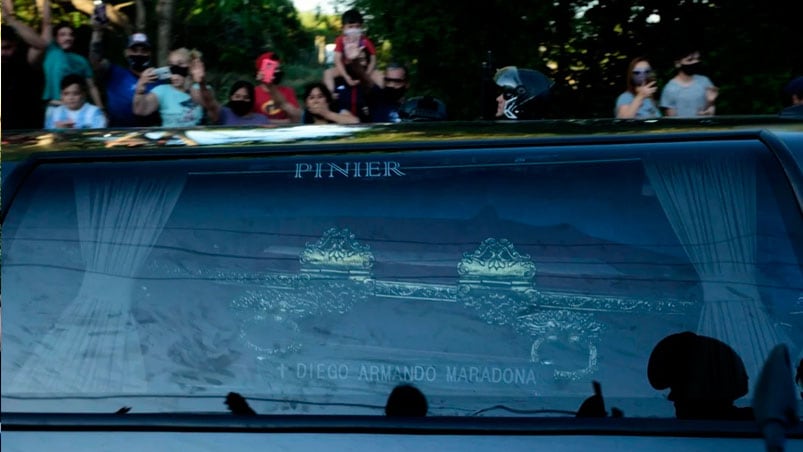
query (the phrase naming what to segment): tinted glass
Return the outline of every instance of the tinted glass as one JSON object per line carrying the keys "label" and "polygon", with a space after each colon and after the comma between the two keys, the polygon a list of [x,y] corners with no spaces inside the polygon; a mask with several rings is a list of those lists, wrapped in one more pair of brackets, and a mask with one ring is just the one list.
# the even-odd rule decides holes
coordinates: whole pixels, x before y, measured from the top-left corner
{"label": "tinted glass", "polygon": [[140,411],[222,411],[226,392],[242,392],[259,413],[381,413],[389,391],[400,382],[412,382],[428,396],[432,415],[513,415],[575,409],[600,380],[609,406],[621,407],[630,416],[673,416],[666,390],[655,390],[646,377],[651,348],[669,334],[688,330],[723,340],[741,356],[752,383],[769,348],[784,341],[797,357],[803,344],[801,216],[777,162],[758,142],[723,141],[692,146],[687,143],[434,152],[364,153],[292,157],[208,159],[134,163],[44,164],[31,175],[12,205],[3,228],[4,341],[2,390],[4,411],[113,411],[125,403]]}

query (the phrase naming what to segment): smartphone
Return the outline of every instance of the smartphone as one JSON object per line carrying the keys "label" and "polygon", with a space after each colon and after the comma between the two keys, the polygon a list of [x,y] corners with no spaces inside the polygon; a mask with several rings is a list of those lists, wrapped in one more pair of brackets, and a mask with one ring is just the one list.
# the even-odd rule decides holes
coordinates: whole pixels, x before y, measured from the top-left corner
{"label": "smartphone", "polygon": [[260,80],[266,83],[273,83],[275,73],[279,65],[278,62],[269,58],[262,59],[260,70]]}
{"label": "smartphone", "polygon": [[161,80],[165,80],[170,79],[171,75],[170,67],[164,66],[166,67],[158,67],[153,70],[154,74],[156,74],[158,79]]}
{"label": "smartphone", "polygon": [[644,83],[646,85],[658,81],[654,72],[651,72],[646,75]]}
{"label": "smartphone", "polygon": [[93,2],[94,6],[94,10],[93,14],[99,24],[104,24],[108,23],[108,18],[105,3],[101,0],[94,0]]}

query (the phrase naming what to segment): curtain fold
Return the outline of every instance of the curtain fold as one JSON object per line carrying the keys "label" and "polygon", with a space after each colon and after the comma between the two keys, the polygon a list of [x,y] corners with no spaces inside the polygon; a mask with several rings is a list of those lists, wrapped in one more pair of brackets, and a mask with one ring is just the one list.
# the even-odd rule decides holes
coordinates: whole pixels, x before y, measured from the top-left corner
{"label": "curtain fold", "polygon": [[154,246],[181,194],[185,182],[184,177],[145,175],[107,174],[109,175],[75,178],[74,185],[80,246],[85,266],[84,274],[78,294],[62,312],[51,330],[43,337],[18,373],[12,386],[14,392],[101,393],[143,392],[147,389],[144,361],[136,324],[131,312],[134,277]]}
{"label": "curtain fold", "polygon": [[704,298],[697,332],[723,341],[733,347],[743,360],[750,378],[756,378],[769,352],[780,340],[757,290],[756,249],[757,219],[757,196],[755,159],[743,152],[726,155],[698,157],[684,160],[657,157],[645,159],[644,166],[650,183],[673,229],[701,280]]}

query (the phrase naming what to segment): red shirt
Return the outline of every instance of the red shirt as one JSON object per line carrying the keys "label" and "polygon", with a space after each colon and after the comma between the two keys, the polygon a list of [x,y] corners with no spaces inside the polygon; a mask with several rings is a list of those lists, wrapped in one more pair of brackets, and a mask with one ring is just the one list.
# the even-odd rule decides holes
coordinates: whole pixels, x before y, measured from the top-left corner
{"label": "red shirt", "polygon": [[[260,113],[267,116],[271,120],[275,120],[290,119],[284,110],[276,106],[267,89],[262,85],[255,86],[255,93],[254,112]],[[293,89],[286,86],[277,86],[278,91],[283,94],[287,101],[299,108],[299,103]]]}
{"label": "red shirt", "polygon": [[[359,42],[360,46],[365,48],[369,55],[376,55],[375,45],[365,36],[361,36]],[[337,36],[335,42],[335,51],[343,53],[344,47],[344,37],[341,33],[341,35]]]}

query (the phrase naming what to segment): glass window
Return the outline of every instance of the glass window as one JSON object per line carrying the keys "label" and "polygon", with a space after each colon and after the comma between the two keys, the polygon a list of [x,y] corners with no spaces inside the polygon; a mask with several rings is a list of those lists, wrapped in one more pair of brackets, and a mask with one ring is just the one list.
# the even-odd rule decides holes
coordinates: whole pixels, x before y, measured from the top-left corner
{"label": "glass window", "polygon": [[577,409],[595,380],[601,382],[608,406],[620,407],[629,416],[674,416],[665,390],[655,390],[646,377],[651,350],[665,336],[687,330],[723,340],[739,354],[753,383],[769,348],[784,341],[796,357],[803,344],[802,219],[776,160],[756,141],[719,141],[694,145],[688,143],[492,149],[428,152],[325,154],[264,158],[206,158],[160,161],[43,164],[32,173],[10,207],[3,229],[4,341],[2,390],[4,411],[108,411],[132,404],[139,411],[222,411],[226,392],[242,392],[258,413],[381,414],[389,391],[400,382],[412,382],[427,395],[431,415],[515,415]]}

